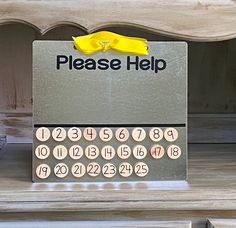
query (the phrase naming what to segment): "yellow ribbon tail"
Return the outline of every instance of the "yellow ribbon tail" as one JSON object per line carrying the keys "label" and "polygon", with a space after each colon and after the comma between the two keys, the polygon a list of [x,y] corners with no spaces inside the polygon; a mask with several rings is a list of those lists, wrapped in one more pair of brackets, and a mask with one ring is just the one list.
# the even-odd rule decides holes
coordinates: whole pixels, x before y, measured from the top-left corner
{"label": "yellow ribbon tail", "polygon": [[115,33],[104,31],[99,32],[88,35],[75,37],[71,37],[73,38],[74,47],[75,46],[77,50],[82,52],[85,54],[90,54],[94,53],[98,51],[105,51],[111,49],[124,53],[129,53],[143,55],[148,55],[148,51],[147,40],[142,38],[135,37],[131,37],[123,36]]}

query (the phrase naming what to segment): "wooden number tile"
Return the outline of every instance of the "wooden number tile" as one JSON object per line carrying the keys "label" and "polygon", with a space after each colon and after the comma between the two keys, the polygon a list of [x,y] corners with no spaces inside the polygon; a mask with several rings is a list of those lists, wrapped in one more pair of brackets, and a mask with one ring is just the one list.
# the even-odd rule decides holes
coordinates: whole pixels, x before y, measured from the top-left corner
{"label": "wooden number tile", "polygon": [[116,167],[115,165],[111,163],[109,163],[105,164],[102,168],[102,172],[104,176],[108,178],[113,178],[111,177],[115,176],[116,172]]}
{"label": "wooden number tile", "polygon": [[66,155],[67,157],[68,152],[66,147],[62,145],[57,145],[59,146],[54,147],[53,151],[53,155],[56,159],[61,160],[65,159]]}
{"label": "wooden number tile", "polygon": [[115,136],[118,141],[123,142],[127,141],[129,137],[129,133],[128,129],[124,128],[118,128],[116,131]]}
{"label": "wooden number tile", "polygon": [[170,145],[167,149],[167,153],[169,157],[169,158],[174,159],[178,159],[181,155],[181,150],[179,146],[175,145]]}
{"label": "wooden number tile", "polygon": [[89,163],[87,167],[87,174],[93,177],[94,177],[98,176],[101,172],[101,168],[99,164],[95,162],[91,162],[93,163]]}
{"label": "wooden number tile", "polygon": [[147,154],[147,150],[146,147],[145,147],[142,145],[136,145],[133,149],[133,154],[136,159],[141,159],[145,158]]}
{"label": "wooden number tile", "polygon": [[117,156],[118,154],[119,158],[124,159],[126,159],[130,157],[131,153],[131,148],[127,145],[120,145],[117,149]]}
{"label": "wooden number tile", "polygon": [[51,171],[50,167],[46,164],[40,164],[36,169],[36,173],[37,177],[41,179],[44,179],[48,178],[51,172]]}
{"label": "wooden number tile", "polygon": [[69,171],[68,166],[64,163],[58,163],[54,168],[54,173],[56,176],[60,178],[64,178],[68,175]]}
{"label": "wooden number tile", "polygon": [[149,171],[149,168],[147,164],[143,162],[139,162],[135,164],[134,169],[135,174],[140,177],[143,177],[147,175]]}
{"label": "wooden number tile", "polygon": [[76,160],[80,159],[83,155],[83,148],[81,146],[77,145],[72,145],[74,146],[71,146],[69,150],[69,154],[72,159]]}
{"label": "wooden number tile", "polygon": [[163,132],[161,128],[152,128],[149,133],[149,136],[152,141],[157,142],[161,140],[162,140],[163,136]]}
{"label": "wooden number tile", "polygon": [[76,163],[72,166],[71,171],[72,175],[77,178],[83,177],[85,175],[86,171],[86,166],[85,168],[84,164],[80,163]]}
{"label": "wooden number tile", "polygon": [[87,127],[89,128],[85,128],[83,132],[83,135],[85,139],[89,141],[93,141],[97,136],[97,134],[96,129],[95,129],[91,127]]}
{"label": "wooden number tile", "polygon": [[102,141],[107,142],[111,140],[113,136],[113,133],[111,129],[109,128],[102,128],[99,133],[99,136]]}
{"label": "wooden number tile", "polygon": [[65,139],[67,135],[66,130],[64,128],[58,127],[54,129],[53,128],[52,135],[52,136],[55,141],[59,141],[60,142],[64,140],[65,140]]}
{"label": "wooden number tile", "polygon": [[82,135],[81,131],[80,129],[76,127],[73,127],[69,129],[67,134],[69,139],[74,142],[77,141],[79,141]]}
{"label": "wooden number tile", "polygon": [[178,131],[174,128],[169,128],[165,129],[164,133],[164,137],[167,141],[172,142],[177,140],[178,136]]}
{"label": "wooden number tile", "polygon": [[35,150],[35,154],[38,159],[44,159],[48,158],[48,157],[50,154],[50,150],[48,146],[44,145],[39,145]]}
{"label": "wooden number tile", "polygon": [[154,145],[153,145],[150,150],[150,152],[151,156],[155,159],[159,159],[163,157],[165,153],[165,151],[164,147],[158,144]]}
{"label": "wooden number tile", "polygon": [[123,177],[129,177],[133,172],[133,168],[131,164],[127,162],[124,162],[120,164],[119,167],[119,174]]}
{"label": "wooden number tile", "polygon": [[99,155],[99,150],[97,146],[93,145],[90,145],[86,147],[85,150],[85,154],[87,158],[92,160],[97,158]]}
{"label": "wooden number tile", "polygon": [[50,135],[50,131],[49,129],[45,127],[40,127],[42,128],[38,128],[36,131],[36,135],[35,133],[37,139],[42,142],[43,142],[47,141],[50,137],[51,133]]}
{"label": "wooden number tile", "polygon": [[107,145],[108,146],[104,146],[101,150],[101,156],[106,160],[111,160],[113,157],[114,159],[114,157],[116,153],[115,149],[111,146]]}
{"label": "wooden number tile", "polygon": [[135,141],[140,142],[144,140],[146,136],[146,131],[142,128],[134,128],[132,132],[132,137]]}

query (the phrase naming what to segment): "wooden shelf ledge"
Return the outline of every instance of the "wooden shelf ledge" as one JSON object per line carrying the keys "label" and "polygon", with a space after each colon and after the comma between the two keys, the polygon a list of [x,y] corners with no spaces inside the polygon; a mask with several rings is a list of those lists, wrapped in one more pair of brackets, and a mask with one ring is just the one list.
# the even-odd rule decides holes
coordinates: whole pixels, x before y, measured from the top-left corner
{"label": "wooden shelf ledge", "polygon": [[200,1],[196,0],[180,0],[176,1],[166,0],[161,0],[157,1],[153,0],[135,0],[109,0],[91,1],[83,0],[57,1],[53,0],[49,1],[31,1],[27,0],[13,1],[6,0],[0,2],[0,24],[16,22],[28,24],[36,29],[43,34],[61,24],[67,24],[75,26],[89,33],[100,29],[104,29],[110,26],[134,26],[141,29],[145,29],[160,34],[186,40],[201,41],[213,41],[226,40],[236,38],[236,2],[228,0],[213,1],[209,0]]}
{"label": "wooden shelf ledge", "polygon": [[193,144],[189,145],[189,177],[188,182],[181,181],[165,182],[115,183],[102,183],[98,184],[92,183],[49,183],[41,183],[37,184],[31,183],[31,144],[9,144],[7,151],[0,161],[0,212],[35,212],[58,211],[89,211],[140,210],[236,210],[236,158],[235,154],[236,148],[236,144]]}
{"label": "wooden shelf ledge", "polygon": [[[188,114],[188,142],[191,143],[236,143],[236,114]],[[32,143],[32,113],[0,113],[0,134],[7,135],[8,141],[10,143]]]}

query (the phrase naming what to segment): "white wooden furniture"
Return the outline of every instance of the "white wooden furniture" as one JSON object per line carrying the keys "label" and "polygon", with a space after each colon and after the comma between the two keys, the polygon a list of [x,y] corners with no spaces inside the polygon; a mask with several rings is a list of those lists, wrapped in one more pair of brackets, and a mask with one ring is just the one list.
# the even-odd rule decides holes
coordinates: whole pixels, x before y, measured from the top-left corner
{"label": "white wooden furniture", "polygon": [[[138,226],[143,227],[206,227],[207,223],[209,227],[235,227],[236,207],[236,85],[235,77],[236,73],[235,63],[236,55],[236,2],[228,0],[210,1],[183,0],[175,1],[133,0],[69,1],[8,1],[0,1],[0,134],[7,134],[9,142],[18,144],[9,144],[6,154],[0,160],[0,220],[7,221],[8,227],[16,227],[10,221],[17,220],[25,220],[19,224],[25,227],[31,225],[26,221],[31,221],[35,224],[39,221],[53,221],[59,227],[61,221],[83,221],[100,220],[103,227]],[[147,183],[107,184],[96,185],[92,184],[31,184],[31,143],[31,131],[32,107],[31,42],[36,39],[71,39],[71,35],[80,35],[103,29],[114,31],[125,35],[142,36],[152,40],[186,40],[189,44],[189,182],[165,182]]]}
{"label": "white wooden furniture", "polygon": [[211,228],[232,228],[236,227],[236,219],[209,219],[208,224],[208,226],[206,227]]}

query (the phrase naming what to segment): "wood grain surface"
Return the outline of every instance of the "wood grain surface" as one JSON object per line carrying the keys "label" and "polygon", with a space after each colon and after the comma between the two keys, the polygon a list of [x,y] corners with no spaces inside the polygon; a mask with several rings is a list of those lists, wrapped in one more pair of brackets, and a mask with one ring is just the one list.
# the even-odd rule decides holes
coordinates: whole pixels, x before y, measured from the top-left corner
{"label": "wood grain surface", "polygon": [[0,113],[21,113],[32,112],[32,105],[33,101],[32,94],[32,41],[39,39],[44,39],[71,40],[72,35],[83,35],[84,32],[72,26],[68,26],[62,25],[58,28],[54,28],[53,31],[49,31],[43,36],[36,30],[32,28],[25,25],[19,24],[9,24],[0,26]]}
{"label": "wood grain surface", "polygon": [[209,219],[208,224],[208,226],[206,227],[211,228],[235,228],[236,226],[236,219]]}
{"label": "wood grain surface", "polygon": [[85,228],[83,227],[92,228],[120,228],[124,227],[137,228],[191,228],[191,222],[189,221],[4,221],[0,222],[0,228],[37,228],[41,227],[54,228],[62,228],[66,227],[75,228]]}
{"label": "wood grain surface", "polygon": [[132,25],[138,28],[144,28],[154,32],[183,39],[199,41],[211,41],[231,39],[236,37],[236,5],[235,1],[225,0],[214,1],[206,0],[202,1],[194,0],[187,0],[169,1],[159,0],[160,1],[150,0],[146,1],[140,0],[132,1],[114,0],[88,1],[84,0],[58,1],[53,0],[49,1],[31,1],[27,0],[11,1],[0,1],[0,23],[19,22],[26,23],[37,29],[42,34],[61,23],[73,24],[89,32],[93,32],[94,30],[101,29],[109,25]]}
{"label": "wood grain surface", "polygon": [[206,145],[194,144],[189,146],[189,167],[188,182],[183,181],[143,182],[115,183],[38,183],[40,184],[31,183],[31,144],[10,144],[5,154],[0,161],[0,212],[30,212],[63,211],[111,211],[122,210],[126,211],[143,210],[236,210],[236,158],[235,154],[236,148],[236,144],[204,144]]}
{"label": "wood grain surface", "polygon": [[14,212],[10,212],[0,213],[0,221],[40,221],[89,221],[127,221],[125,222],[132,221],[170,221],[170,222],[177,221],[191,221],[192,225],[191,228],[206,228],[207,218],[216,219],[221,219],[222,217],[228,220],[236,217],[236,211],[222,210],[223,211],[213,210],[186,210],[151,210],[127,211],[118,210],[114,211],[81,211],[53,212],[34,212],[30,213]]}
{"label": "wood grain surface", "polygon": [[[188,120],[188,142],[191,143],[236,143],[236,114],[190,114]],[[32,143],[32,113],[15,113],[1,114],[0,112],[0,135],[7,135],[8,143]]]}
{"label": "wood grain surface", "polygon": [[236,143],[236,114],[190,114],[188,118],[188,142],[191,143]]}

